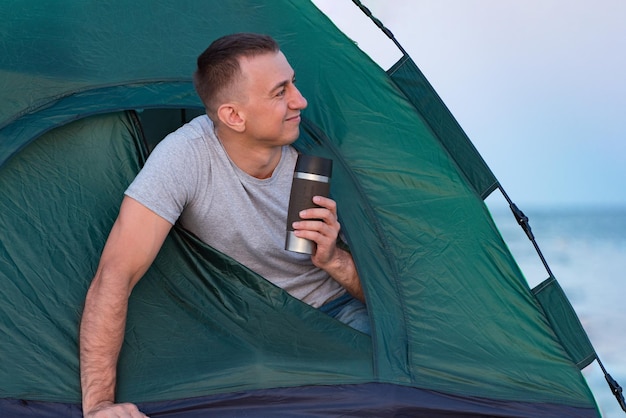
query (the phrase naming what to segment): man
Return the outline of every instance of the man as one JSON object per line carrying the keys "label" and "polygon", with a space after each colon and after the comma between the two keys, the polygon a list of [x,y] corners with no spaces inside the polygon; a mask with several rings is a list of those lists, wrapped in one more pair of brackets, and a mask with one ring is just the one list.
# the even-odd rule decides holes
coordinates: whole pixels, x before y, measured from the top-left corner
{"label": "man", "polygon": [[351,254],[335,246],[340,228],[335,201],[317,195],[313,200],[319,207],[303,211],[300,215],[303,221],[294,223],[295,235],[316,242],[316,250],[312,257],[283,250],[288,201],[297,152],[290,146],[299,136],[300,113],[308,104],[296,87],[294,72],[272,37],[252,34],[236,34],[217,39],[198,59],[198,68],[194,76],[196,88],[205,105],[208,115],[197,118],[167,137],[157,147],[138,176],[127,190],[117,218],[103,251],[98,269],[87,294],[80,332],[81,381],[83,393],[83,411],[86,417],[126,416],[145,417],[133,404],[114,404],[116,366],[124,335],[128,298],[133,288],[152,263],[173,224],[178,222],[205,242],[239,261],[296,297],[347,323],[356,318],[354,327],[368,333],[368,324],[360,281]]}

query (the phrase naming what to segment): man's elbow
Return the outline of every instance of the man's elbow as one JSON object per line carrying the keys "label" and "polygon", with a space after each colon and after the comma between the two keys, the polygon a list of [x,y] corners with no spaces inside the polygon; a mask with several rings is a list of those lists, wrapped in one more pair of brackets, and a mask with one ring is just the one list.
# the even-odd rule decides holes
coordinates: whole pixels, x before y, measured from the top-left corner
{"label": "man's elbow", "polygon": [[101,263],[91,283],[87,293],[86,304],[93,300],[99,300],[103,299],[113,301],[113,300],[128,299],[133,288],[139,279],[139,272],[134,272],[127,269],[120,269],[113,263]]}

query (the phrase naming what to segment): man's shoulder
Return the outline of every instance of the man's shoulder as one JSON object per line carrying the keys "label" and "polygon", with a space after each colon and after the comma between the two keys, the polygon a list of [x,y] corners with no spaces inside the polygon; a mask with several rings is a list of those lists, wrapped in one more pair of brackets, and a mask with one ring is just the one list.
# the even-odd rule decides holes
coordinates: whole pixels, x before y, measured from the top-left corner
{"label": "man's shoulder", "polygon": [[161,141],[157,145],[154,152],[164,152],[168,153],[185,152],[190,149],[206,148],[204,144],[210,143],[213,135],[213,124],[207,116],[198,116],[169,134]]}
{"label": "man's shoulder", "polygon": [[214,130],[212,121],[208,117],[207,115],[202,115],[196,117],[183,125],[166,137],[167,138],[172,136],[185,138],[190,140],[201,139],[212,136]]}

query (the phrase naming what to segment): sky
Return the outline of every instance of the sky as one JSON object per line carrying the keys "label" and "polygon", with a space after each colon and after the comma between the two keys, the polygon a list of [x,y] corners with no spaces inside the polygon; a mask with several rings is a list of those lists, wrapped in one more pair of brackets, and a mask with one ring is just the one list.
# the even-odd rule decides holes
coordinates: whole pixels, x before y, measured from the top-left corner
{"label": "sky", "polygon": [[[530,207],[593,207],[626,208],[626,53],[626,0],[527,0],[523,1],[475,0],[361,0],[394,35],[425,75],[488,164],[509,196],[523,209]],[[313,0],[316,4],[373,59],[386,69],[401,55],[390,41],[348,0]]]}

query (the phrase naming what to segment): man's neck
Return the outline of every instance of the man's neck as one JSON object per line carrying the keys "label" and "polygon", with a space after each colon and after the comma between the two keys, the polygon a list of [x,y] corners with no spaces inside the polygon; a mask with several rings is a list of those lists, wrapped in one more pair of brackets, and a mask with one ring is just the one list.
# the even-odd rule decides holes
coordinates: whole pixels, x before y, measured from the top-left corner
{"label": "man's neck", "polygon": [[282,147],[272,147],[254,146],[253,141],[246,141],[245,138],[235,135],[229,135],[229,130],[219,130],[216,128],[215,133],[229,157],[242,171],[256,178],[263,179],[271,177],[275,169],[279,163],[282,155]]}

